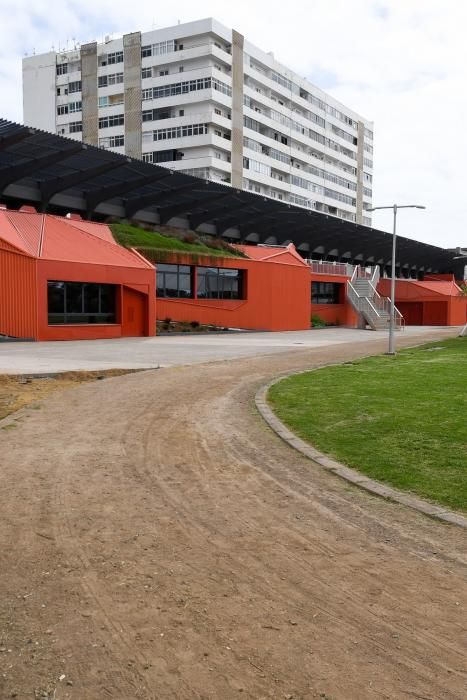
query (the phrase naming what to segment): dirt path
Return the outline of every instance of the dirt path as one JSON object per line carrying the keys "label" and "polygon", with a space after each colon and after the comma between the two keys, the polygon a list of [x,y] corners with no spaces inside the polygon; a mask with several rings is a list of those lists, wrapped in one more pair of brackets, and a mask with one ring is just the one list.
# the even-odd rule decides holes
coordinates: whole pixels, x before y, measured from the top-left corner
{"label": "dirt path", "polygon": [[[20,412],[14,428],[0,429],[0,698],[111,699],[308,699],[361,700],[366,698],[460,700],[467,696],[467,551],[465,532],[369,496],[324,472],[283,444],[262,422],[253,405],[254,390],[281,371],[361,356],[363,347],[337,346],[318,350],[134,374],[65,390],[42,402],[40,410]],[[385,348],[379,341],[367,346],[367,353]]]}

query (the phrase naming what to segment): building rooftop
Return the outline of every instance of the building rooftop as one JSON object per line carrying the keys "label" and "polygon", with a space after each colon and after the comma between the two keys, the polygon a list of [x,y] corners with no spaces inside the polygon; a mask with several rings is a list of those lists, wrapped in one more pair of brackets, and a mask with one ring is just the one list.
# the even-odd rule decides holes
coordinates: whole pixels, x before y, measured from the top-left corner
{"label": "building rooftop", "polygon": [[[79,213],[88,220],[104,221],[108,217],[164,224],[174,218],[185,220],[188,229],[208,225],[219,235],[238,243],[293,243],[304,257],[338,259],[351,263],[390,265],[392,235],[385,232],[218,183],[205,180],[28,127],[0,119],[0,201],[15,209],[26,203],[53,214]],[[455,252],[400,236],[398,240],[397,264],[402,270],[429,272],[457,272],[456,277],[463,277],[464,260],[455,260]]]}
{"label": "building rooftop", "polygon": [[115,242],[109,228],[104,224],[81,221],[76,219],[44,214],[35,212],[32,207],[26,207],[19,212],[0,208],[0,246],[6,243],[7,247],[27,256],[44,259],[106,265],[131,268],[153,267],[137,253],[122,247]]}

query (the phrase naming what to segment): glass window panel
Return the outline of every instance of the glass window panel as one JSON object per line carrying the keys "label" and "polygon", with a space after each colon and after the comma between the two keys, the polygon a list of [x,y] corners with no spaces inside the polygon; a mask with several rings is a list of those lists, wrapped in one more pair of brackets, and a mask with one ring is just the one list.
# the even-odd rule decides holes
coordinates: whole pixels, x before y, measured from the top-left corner
{"label": "glass window panel", "polygon": [[115,285],[87,283],[48,281],[48,321],[49,325],[66,324],[115,323]]}
{"label": "glass window panel", "polygon": [[180,273],[179,276],[178,286],[179,292],[179,296],[187,298],[191,296],[191,277],[190,273],[186,274],[187,273]]}
{"label": "glass window panel", "polygon": [[65,310],[65,301],[64,290],[65,286],[63,282],[48,281],[48,307],[49,313],[54,313],[63,314]]}
{"label": "glass window panel", "polygon": [[83,313],[83,285],[80,283],[66,283],[66,313],[68,314]]}
{"label": "glass window panel", "polygon": [[84,309],[85,313],[95,313],[99,312],[99,284],[83,284],[84,290]]}
{"label": "glass window panel", "polygon": [[115,316],[115,285],[100,285],[100,313]]}

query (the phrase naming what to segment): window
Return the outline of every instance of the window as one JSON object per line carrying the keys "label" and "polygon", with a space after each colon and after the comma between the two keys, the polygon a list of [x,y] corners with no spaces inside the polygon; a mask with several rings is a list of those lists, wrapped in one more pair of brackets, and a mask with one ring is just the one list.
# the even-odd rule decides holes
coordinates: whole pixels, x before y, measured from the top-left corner
{"label": "window", "polygon": [[159,76],[165,76],[169,74],[169,71],[167,69],[159,71]]}
{"label": "window", "polygon": [[48,325],[75,324],[104,324],[116,322],[116,286],[107,284],[55,281],[48,281]]}
{"label": "window", "polygon": [[185,112],[184,113],[184,109],[180,109],[179,111],[179,115],[180,117],[184,116]]}
{"label": "window", "polygon": [[259,173],[269,176],[271,176],[271,167],[258,161],[249,158],[243,157],[243,167],[246,169],[252,170]]}
{"label": "window", "polygon": [[153,132],[153,140],[155,141],[171,139],[206,134],[208,133],[208,124],[194,124],[192,125],[187,125],[155,130]]}
{"label": "window", "polygon": [[153,158],[152,162],[154,163],[167,162],[171,161],[178,160],[177,155],[177,150],[165,150],[163,151],[157,151],[152,154]]}
{"label": "window", "polygon": [[68,64],[66,63],[61,63],[63,64],[58,64],[56,67],[56,74],[57,76],[64,75],[68,73]]}
{"label": "window", "polygon": [[192,268],[186,265],[166,264],[161,264],[156,265],[156,284],[158,297],[181,298],[193,298],[192,272]]}
{"label": "window", "polygon": [[98,87],[103,87],[124,83],[124,76],[123,71],[119,73],[111,74],[106,75],[98,76]]}
{"label": "window", "polygon": [[231,87],[220,81],[209,78],[202,78],[193,80],[170,84],[143,90],[142,100],[157,99],[176,95],[185,94],[195,91],[213,88],[230,97],[232,93]]}
{"label": "window", "polygon": [[123,51],[119,51],[117,52],[109,53],[107,56],[107,64],[109,65],[113,64],[122,63],[123,61]]}
{"label": "window", "polygon": [[99,108],[109,106],[109,97],[107,96],[103,96],[98,98],[98,104]]}
{"label": "window", "polygon": [[82,132],[82,122],[78,121],[80,122],[70,122],[69,125],[69,133],[78,133]]}
{"label": "window", "polygon": [[82,87],[81,81],[72,81],[74,82],[70,82],[68,88],[68,92],[69,94],[81,91]]}
{"label": "window", "polygon": [[119,147],[124,146],[124,135],[118,135],[116,136],[104,137],[99,139],[99,146],[106,149]]}
{"label": "window", "polygon": [[243,299],[243,271],[237,269],[202,267],[197,267],[197,298],[208,299]]}
{"label": "window", "polygon": [[175,51],[175,40],[167,40],[155,44],[142,46],[141,50],[141,54],[142,58],[153,56],[161,55]]}
{"label": "window", "polygon": [[78,101],[74,102],[71,102],[69,105],[69,112],[72,113],[78,112],[82,110],[82,101]]}
{"label": "window", "polygon": [[57,108],[57,115],[63,115],[68,114],[69,108],[69,106],[67,105],[58,105]]}
{"label": "window", "polygon": [[142,79],[151,78],[152,76],[152,68],[148,67],[150,68],[142,68]]}
{"label": "window", "polygon": [[124,124],[124,117],[123,113],[118,115],[112,115],[105,117],[99,118],[99,129],[111,127],[119,126]]}
{"label": "window", "polygon": [[179,68],[179,72],[181,73],[184,72],[184,66],[180,66]]}
{"label": "window", "polygon": [[344,285],[339,283],[317,282],[312,282],[312,287],[311,291],[312,299],[312,304],[339,304],[343,303],[343,295]]}

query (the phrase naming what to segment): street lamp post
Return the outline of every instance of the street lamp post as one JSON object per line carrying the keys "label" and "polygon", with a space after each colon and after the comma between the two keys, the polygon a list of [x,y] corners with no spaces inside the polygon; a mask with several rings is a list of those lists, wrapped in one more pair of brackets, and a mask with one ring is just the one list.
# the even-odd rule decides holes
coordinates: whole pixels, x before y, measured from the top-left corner
{"label": "street lamp post", "polygon": [[[461,249],[463,248],[458,247],[456,250],[457,255],[453,258],[454,260],[463,259],[467,260],[467,250]],[[467,322],[463,327],[459,334],[459,337],[462,337],[467,336]],[[465,266],[464,268],[464,274],[465,272]],[[465,273],[464,275],[464,280],[465,278]]]}
{"label": "street lamp post", "polygon": [[397,213],[398,209],[409,208],[426,209],[425,205],[400,205],[394,204],[389,206],[379,206],[366,209],[366,210],[371,212],[376,210],[391,209],[393,210],[393,228],[392,247],[391,270],[390,315],[388,353],[390,355],[395,355],[395,338],[394,334],[395,328],[394,320],[395,300],[395,277],[396,255],[396,239],[397,241],[396,229]]}

